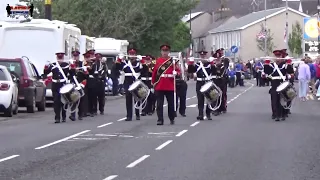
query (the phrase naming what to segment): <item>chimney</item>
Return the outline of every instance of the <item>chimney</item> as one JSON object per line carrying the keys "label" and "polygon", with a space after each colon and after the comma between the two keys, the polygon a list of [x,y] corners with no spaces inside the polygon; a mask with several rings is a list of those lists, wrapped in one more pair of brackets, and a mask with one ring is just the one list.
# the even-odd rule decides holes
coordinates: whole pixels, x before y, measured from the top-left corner
{"label": "chimney", "polygon": [[216,21],[227,18],[227,17],[231,17],[232,15],[232,11],[227,6],[226,0],[221,0],[221,4],[219,9],[214,13],[214,21]]}

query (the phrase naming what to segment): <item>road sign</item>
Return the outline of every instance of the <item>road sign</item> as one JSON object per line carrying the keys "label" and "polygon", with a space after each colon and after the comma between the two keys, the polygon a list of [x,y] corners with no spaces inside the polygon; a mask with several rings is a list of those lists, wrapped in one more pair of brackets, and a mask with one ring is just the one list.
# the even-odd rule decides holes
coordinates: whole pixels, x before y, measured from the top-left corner
{"label": "road sign", "polygon": [[235,54],[236,53],[238,52],[238,47],[236,46],[232,46],[230,50],[231,50],[231,52]]}

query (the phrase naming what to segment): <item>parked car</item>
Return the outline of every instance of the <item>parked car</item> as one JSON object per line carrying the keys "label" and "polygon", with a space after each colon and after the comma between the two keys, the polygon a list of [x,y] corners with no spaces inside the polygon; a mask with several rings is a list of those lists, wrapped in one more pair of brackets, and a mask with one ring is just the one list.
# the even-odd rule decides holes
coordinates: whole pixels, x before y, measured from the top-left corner
{"label": "parked car", "polygon": [[20,78],[20,82],[18,88],[19,93],[18,94],[18,103],[20,107],[26,107],[28,113],[34,113],[37,107],[39,111],[45,111],[46,106],[45,99],[46,87],[37,70],[33,63],[26,57],[20,57],[22,58],[8,59],[0,59],[0,65],[7,67],[10,73],[14,74]]}
{"label": "parked car", "polygon": [[5,113],[3,114],[8,117],[12,117],[13,115],[18,113],[18,90],[19,78],[14,76],[15,75],[11,75],[6,67],[0,65],[0,111]]}

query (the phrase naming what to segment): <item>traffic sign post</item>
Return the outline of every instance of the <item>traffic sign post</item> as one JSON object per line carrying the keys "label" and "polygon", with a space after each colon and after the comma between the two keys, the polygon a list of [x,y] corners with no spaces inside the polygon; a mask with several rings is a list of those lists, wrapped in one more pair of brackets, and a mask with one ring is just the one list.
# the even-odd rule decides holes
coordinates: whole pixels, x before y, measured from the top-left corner
{"label": "traffic sign post", "polygon": [[238,51],[239,50],[237,46],[233,45],[230,50],[231,50],[231,51],[234,55],[234,62],[236,59],[236,54]]}

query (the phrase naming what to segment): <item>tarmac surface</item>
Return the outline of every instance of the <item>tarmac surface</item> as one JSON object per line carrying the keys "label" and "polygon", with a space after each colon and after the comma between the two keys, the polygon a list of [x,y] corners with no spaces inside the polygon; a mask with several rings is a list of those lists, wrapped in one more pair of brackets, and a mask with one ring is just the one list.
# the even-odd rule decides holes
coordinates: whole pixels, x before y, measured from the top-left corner
{"label": "tarmac surface", "polygon": [[27,114],[21,114],[11,119],[3,118],[0,124],[0,180],[145,180],[320,180],[320,119],[319,102],[315,100],[304,102],[296,100],[292,108],[292,113],[287,120],[278,122],[271,119],[270,97],[268,93],[268,87],[256,87],[248,81],[245,87],[228,88],[228,112],[209,121],[197,121],[198,110],[194,82],[188,83],[187,117],[178,116],[175,125],[170,125],[167,115],[167,108],[165,108],[165,126],[156,126],[157,115],[141,117],[140,121],[134,120],[130,122],[124,121],[125,113],[125,103],[123,98],[107,101],[105,108],[105,114],[79,121],[54,124],[53,111],[49,109],[45,113]]}

